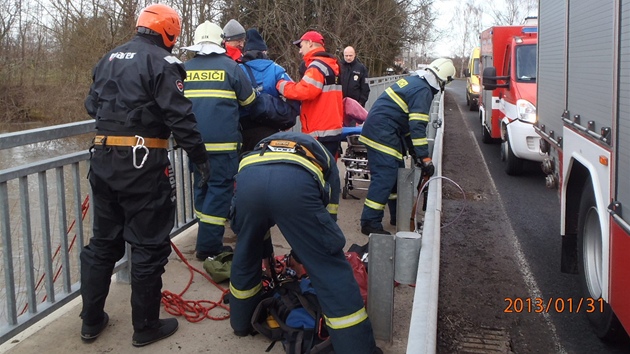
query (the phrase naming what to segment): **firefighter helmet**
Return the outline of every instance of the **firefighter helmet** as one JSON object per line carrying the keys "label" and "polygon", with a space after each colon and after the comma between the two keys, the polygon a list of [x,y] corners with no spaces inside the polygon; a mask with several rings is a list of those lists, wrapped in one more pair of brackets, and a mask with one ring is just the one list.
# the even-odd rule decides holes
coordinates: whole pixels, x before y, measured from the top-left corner
{"label": "firefighter helmet", "polygon": [[456,70],[451,59],[443,58],[438,58],[429,64],[426,70],[431,71],[441,82],[442,86],[451,81],[452,81],[454,76],[455,76]]}
{"label": "firefighter helmet", "polygon": [[150,29],[161,36],[165,46],[169,48],[173,47],[181,31],[181,21],[177,12],[172,8],[163,4],[152,4],[142,10],[137,21],[136,27],[142,27]]}
{"label": "firefighter helmet", "polygon": [[209,42],[213,43],[217,45],[221,45],[223,38],[223,30],[216,24],[212,23],[207,20],[196,28],[194,36],[194,45],[200,44],[204,42]]}

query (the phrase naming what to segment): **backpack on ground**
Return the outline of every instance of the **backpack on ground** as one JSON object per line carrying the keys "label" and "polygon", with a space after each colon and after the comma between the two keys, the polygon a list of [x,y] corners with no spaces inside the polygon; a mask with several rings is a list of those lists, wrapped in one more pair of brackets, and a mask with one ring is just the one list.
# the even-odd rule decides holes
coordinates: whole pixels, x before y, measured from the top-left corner
{"label": "backpack on ground", "polygon": [[276,285],[257,306],[252,317],[252,325],[254,329],[273,341],[266,351],[269,352],[277,341],[281,341],[287,354],[334,354],[331,341],[328,334],[320,305],[309,278],[305,277],[300,280],[294,279],[288,279]]}

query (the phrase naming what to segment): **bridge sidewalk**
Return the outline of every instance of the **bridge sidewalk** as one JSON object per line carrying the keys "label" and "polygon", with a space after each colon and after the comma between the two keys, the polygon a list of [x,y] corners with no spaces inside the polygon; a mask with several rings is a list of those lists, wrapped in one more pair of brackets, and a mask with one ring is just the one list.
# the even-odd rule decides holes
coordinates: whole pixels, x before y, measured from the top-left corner
{"label": "bridge sidewalk", "polygon": [[[205,319],[197,323],[192,323],[179,316],[179,330],[173,336],[142,348],[134,348],[131,344],[131,335],[133,331],[131,324],[130,285],[113,281],[105,309],[111,318],[108,327],[97,340],[89,344],[83,343],[79,337],[81,322],[79,315],[81,307],[80,298],[73,301],[38,324],[0,346],[0,353],[21,354],[44,353],[48,354],[85,353],[126,353],[131,352],[159,354],[176,352],[185,353],[228,352],[232,354],[264,353],[270,343],[268,339],[260,335],[241,338],[234,335],[229,324],[229,320],[217,321]],[[414,292],[414,288],[399,285],[395,290],[393,343],[377,342],[386,354],[405,354]],[[354,243],[364,245],[368,239],[359,231],[359,219],[366,191],[355,191],[350,192],[360,199],[347,198],[340,201],[338,222],[347,239],[346,250]],[[189,272],[183,261],[173,252],[170,257],[166,270],[163,289],[177,294],[184,290],[190,278]],[[203,300],[218,301],[221,291],[196,272],[191,286],[183,297],[188,300]],[[180,250],[193,266],[203,271],[202,263],[194,258],[194,249],[197,228],[195,226],[173,239],[175,245]],[[271,232],[276,254],[284,254],[289,252],[289,246],[275,227]],[[225,242],[234,245],[236,238],[229,228],[227,228]],[[284,353],[281,344],[277,343],[269,353],[276,354]],[[210,313],[216,317],[226,312],[222,310],[215,309]],[[395,227],[388,225],[386,216],[385,227],[389,232],[395,232]],[[162,308],[162,317],[173,317],[167,313]],[[345,171],[343,165],[339,163],[339,171]],[[219,284],[226,289],[227,282]]]}

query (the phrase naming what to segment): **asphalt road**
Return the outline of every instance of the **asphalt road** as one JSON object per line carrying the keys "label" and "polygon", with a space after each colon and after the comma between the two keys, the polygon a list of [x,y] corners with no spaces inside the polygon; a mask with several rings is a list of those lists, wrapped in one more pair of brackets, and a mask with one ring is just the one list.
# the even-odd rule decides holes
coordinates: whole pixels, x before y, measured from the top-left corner
{"label": "asphalt road", "polygon": [[[481,130],[478,112],[469,110],[466,105],[465,88],[465,80],[456,80],[449,85],[448,93],[458,106],[464,123],[473,134],[482,154],[485,163],[502,201],[511,226],[520,245],[522,253],[532,275],[530,284],[536,287],[545,302],[551,299],[560,299],[566,303],[570,299],[578,300],[581,295],[578,275],[560,273],[560,210],[557,190],[551,190],[546,188],[543,174],[538,163],[527,164],[524,175],[518,176],[509,176],[503,171],[504,165],[500,158],[500,144],[485,144],[481,142]],[[556,332],[556,338],[560,347],[548,352],[585,353],[630,353],[630,341],[609,345],[599,340],[592,331],[585,315],[581,313],[571,313],[566,310],[562,312],[550,311],[548,317]]]}

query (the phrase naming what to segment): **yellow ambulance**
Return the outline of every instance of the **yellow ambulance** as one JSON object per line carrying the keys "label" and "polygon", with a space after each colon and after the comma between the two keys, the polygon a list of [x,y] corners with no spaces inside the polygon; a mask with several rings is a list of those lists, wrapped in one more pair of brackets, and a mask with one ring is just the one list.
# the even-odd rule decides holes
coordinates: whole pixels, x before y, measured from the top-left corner
{"label": "yellow ambulance", "polygon": [[480,47],[475,47],[471,53],[469,62],[467,68],[463,71],[467,79],[466,96],[467,104],[471,111],[478,110],[479,108],[480,78],[479,79],[480,71]]}

